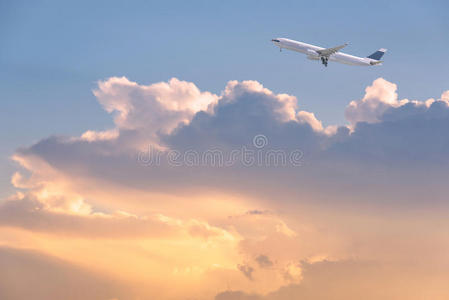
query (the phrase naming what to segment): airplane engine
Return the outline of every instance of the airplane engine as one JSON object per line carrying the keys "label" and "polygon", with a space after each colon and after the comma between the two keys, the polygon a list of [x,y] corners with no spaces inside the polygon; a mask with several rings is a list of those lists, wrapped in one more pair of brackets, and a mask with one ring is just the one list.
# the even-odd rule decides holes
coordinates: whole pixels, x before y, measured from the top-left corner
{"label": "airplane engine", "polygon": [[317,60],[319,57],[319,55],[316,51],[309,49],[307,51],[307,56],[310,57],[316,57]]}

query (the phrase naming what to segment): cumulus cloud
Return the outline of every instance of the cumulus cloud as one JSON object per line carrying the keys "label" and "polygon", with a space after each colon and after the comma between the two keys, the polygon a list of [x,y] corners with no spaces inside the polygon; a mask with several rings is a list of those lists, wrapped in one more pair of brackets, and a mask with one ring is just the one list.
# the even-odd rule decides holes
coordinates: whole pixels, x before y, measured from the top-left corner
{"label": "cumulus cloud", "polygon": [[[404,165],[408,163],[408,166],[432,163],[438,163],[446,165],[448,162],[447,155],[449,151],[449,140],[444,132],[449,123],[449,104],[444,100],[410,101],[405,99],[398,101],[395,96],[391,102],[382,100],[386,93],[380,93],[380,98],[368,98],[368,103],[364,99],[359,102],[350,104],[347,112],[358,114],[358,116],[350,119],[355,127],[353,133],[347,138],[333,145],[326,151],[341,154],[348,159],[352,157],[356,159],[362,158],[369,162]],[[372,86],[378,88],[383,81],[379,81]],[[391,84],[386,85],[395,90]]]}
{"label": "cumulus cloud", "polygon": [[348,121],[353,125],[359,122],[367,122],[372,123],[380,121],[379,119],[388,108],[393,107],[397,107],[409,101],[405,99],[400,101],[398,101],[397,85],[393,83],[389,82],[382,78],[379,78],[374,81],[372,85],[366,88],[364,97],[359,101],[351,101],[346,109],[345,115]]}
{"label": "cumulus cloud", "polygon": [[127,148],[143,147],[147,143],[157,143],[159,133],[169,133],[180,124],[189,122],[198,111],[207,111],[210,106],[217,102],[218,96],[208,92],[202,92],[192,83],[173,78],[167,82],[163,82],[147,85],[141,85],[124,77],[112,77],[106,80],[98,82],[98,86],[93,92],[100,103],[108,113],[114,114],[114,121],[116,128],[105,131],[98,131],[88,130],[80,138],[84,140],[89,141],[115,140],[120,136],[122,149]]}
{"label": "cumulus cloud", "polygon": [[[172,191],[195,186],[210,184],[209,172],[196,172],[196,176],[189,176],[191,169],[182,167],[175,168],[167,163],[172,150],[207,150],[217,148],[230,151],[244,145],[251,146],[255,135],[262,133],[269,138],[269,147],[278,148],[282,150],[294,149],[309,150],[311,154],[319,145],[325,136],[319,121],[310,113],[298,110],[297,98],[283,94],[275,94],[254,81],[230,82],[219,97],[207,92],[201,92],[192,84],[173,79],[166,83],[142,86],[122,78],[112,78],[100,83],[95,93],[108,112],[118,111],[116,121],[117,128],[102,132],[88,131],[79,138],[52,137],[45,139],[30,147],[19,149],[13,158],[32,174],[29,181],[47,186],[46,191],[57,182],[60,187],[64,178],[64,185],[73,185],[74,183],[95,184],[99,187],[108,182],[112,184],[147,190],[167,192],[169,182],[175,182],[168,188]],[[138,153],[144,145],[153,144],[161,153],[163,164],[149,168],[143,167],[141,162],[137,161]],[[177,116],[172,121],[165,114]],[[233,177],[229,177],[218,184],[224,184]],[[241,157],[235,162],[240,165]]]}
{"label": "cumulus cloud", "polygon": [[[95,206],[110,206],[113,200],[117,207],[134,202],[140,205],[143,196],[148,205],[170,207],[169,201],[159,201],[160,195],[181,194],[192,191],[219,191],[223,193],[238,193],[258,198],[267,205],[273,197],[282,202],[307,202],[307,198],[326,199],[335,195],[333,202],[358,200],[358,195],[371,195],[373,190],[380,195],[390,196],[393,186],[408,186],[397,191],[394,199],[407,199],[416,203],[420,201],[416,188],[425,179],[419,171],[420,166],[431,163],[435,185],[441,180],[442,167],[448,163],[449,142],[445,130],[449,124],[449,110],[446,91],[439,100],[414,101],[399,100],[396,85],[381,78],[374,81],[360,101],[352,101],[346,110],[351,130],[345,126],[332,126],[324,128],[311,112],[302,111],[295,96],[276,94],[254,81],[230,81],[220,95],[200,91],[194,84],[174,79],[166,82],[142,86],[125,78],[111,78],[100,83],[94,93],[108,112],[116,112],[115,128],[102,132],[88,131],[81,137],[48,137],[29,147],[17,150],[14,158],[31,176],[16,173],[12,181],[16,187],[32,190],[49,209],[89,214]],[[189,165],[183,155],[179,165],[169,161],[175,153],[184,154],[189,151],[199,155],[216,149],[224,161],[243,146],[254,154],[266,155],[271,150],[273,155],[284,154],[282,168],[267,164],[267,158],[260,163],[253,157],[255,163],[249,167],[244,164],[242,153],[237,156],[233,164],[218,166],[209,163]],[[161,164],[149,164],[139,159],[144,144],[151,152],[155,148]],[[264,147],[260,149],[254,146],[254,137],[260,135],[266,138]],[[444,197],[443,187],[434,192],[434,202],[442,201]],[[300,154],[300,164],[292,165],[290,155],[296,151]],[[98,197],[95,191],[105,191],[114,190],[111,196]],[[289,235],[295,234],[279,223],[278,230]],[[137,191],[145,193],[132,198],[125,195]],[[404,167],[416,170],[403,173]],[[115,196],[117,190],[126,196]],[[351,188],[341,189],[352,182]]]}
{"label": "cumulus cloud", "polygon": [[441,100],[448,102],[449,100],[449,90],[444,92],[443,93],[441,96]]}
{"label": "cumulus cloud", "polygon": [[[230,81],[220,95],[200,91],[194,84],[173,79],[168,82],[142,86],[125,78],[111,78],[100,82],[95,94],[108,112],[117,112],[115,128],[102,132],[88,131],[80,138],[49,137],[30,147],[19,149],[14,157],[32,175],[28,178],[18,174],[13,180],[15,186],[40,185],[42,191],[55,193],[63,185],[65,199],[68,189],[75,190],[71,198],[76,200],[76,193],[81,189],[88,191],[111,188],[116,186],[153,193],[173,194],[195,189],[230,191],[265,198],[273,197],[302,200],[301,194],[328,193],[319,197],[330,197],[341,183],[384,180],[377,173],[388,171],[365,167],[368,165],[415,168],[430,162],[436,165],[432,172],[447,163],[449,141],[444,131],[449,121],[446,91],[439,100],[413,101],[398,98],[396,85],[381,78],[374,81],[361,100],[351,102],[347,109],[347,117],[351,124],[351,130],[344,126],[331,126],[324,128],[311,112],[301,111],[295,97],[283,94],[276,94],[254,81]],[[184,154],[189,151],[199,155],[211,150],[218,150],[223,168],[209,163],[188,165]],[[225,160],[244,147],[255,153],[272,154],[271,158],[258,161],[248,168],[241,153],[228,167]],[[158,152],[160,164],[147,165],[139,159],[143,147],[148,150],[148,143]],[[260,151],[254,145],[254,136],[266,137],[266,143]],[[284,169],[266,165],[280,154],[285,156],[279,160]],[[104,205],[101,199],[91,196],[88,202],[92,205]],[[293,166],[290,154],[300,154],[300,163]],[[87,211],[91,210],[84,199],[78,207]],[[172,163],[173,154],[181,154],[181,162]],[[341,198],[347,198],[345,193],[355,192],[348,189],[341,192]],[[400,184],[400,176],[396,176],[390,181]],[[362,168],[366,174],[359,176]],[[361,189],[359,184],[351,189]],[[319,188],[320,183],[328,188]],[[417,183],[423,178],[416,178]]]}
{"label": "cumulus cloud", "polygon": [[315,147],[323,135],[321,122],[316,119],[313,113],[299,110],[297,104],[296,98],[282,94],[276,95],[262,86],[258,83],[250,81],[251,82],[230,82],[227,86],[223,95],[210,113],[198,113],[190,123],[178,127],[171,135],[165,136],[164,141],[171,147],[181,149],[190,148],[194,145],[196,149],[208,148],[212,146],[221,147],[235,147],[245,145],[252,141],[253,137],[261,133],[271,139],[276,145],[293,147],[299,144],[305,147]]}
{"label": "cumulus cloud", "polygon": [[[36,239],[51,236],[92,243],[97,239],[117,241],[110,257],[121,251],[121,239],[133,242],[123,257],[128,257],[141,272],[127,271],[140,276],[157,264],[161,280],[177,278],[195,296],[194,282],[214,282],[210,296],[229,279],[240,291],[220,293],[215,299],[288,299],[292,296],[319,299],[347,299],[366,298],[362,288],[390,291],[390,281],[378,280],[387,274],[371,264],[359,263],[363,259],[416,261],[420,242],[434,223],[418,224],[414,215],[404,216],[404,206],[411,210],[431,204],[447,207],[446,167],[449,162],[449,139],[445,131],[449,126],[449,91],[443,93],[439,99],[417,100],[400,99],[395,84],[379,78],[367,88],[361,100],[352,101],[345,111],[349,125],[332,125],[325,128],[312,112],[302,111],[295,96],[274,93],[256,81],[230,81],[219,95],[199,90],[194,84],[176,79],[144,86],[124,78],[113,77],[99,82],[94,94],[107,112],[114,115],[114,127],[104,131],[88,130],[79,137],[52,136],[18,150],[12,157],[21,167],[11,180],[20,193],[0,205],[0,227],[35,233]],[[212,150],[228,159],[235,150],[240,151],[232,165],[204,163],[186,160],[186,153],[198,155]],[[442,253],[446,250],[444,225],[423,244],[436,244]],[[262,157],[267,154],[284,155],[285,163],[277,165]],[[249,165],[244,160],[241,149],[253,154],[253,164]],[[402,213],[384,217],[386,204]],[[427,256],[444,262],[444,254],[425,251]],[[301,164],[292,164],[291,153],[300,154]],[[151,151],[156,151],[158,162],[146,160]],[[46,245],[49,240],[39,240],[33,246]],[[347,294],[351,282],[360,283]],[[414,254],[404,255],[405,249],[415,249]],[[262,137],[262,144],[254,143],[255,136]],[[347,260],[354,257],[361,258],[354,263]],[[171,159],[176,155],[182,159],[175,162]],[[443,222],[439,215],[434,219]]]}
{"label": "cumulus cloud", "polygon": [[[215,300],[280,300],[303,299],[333,300],[380,299],[397,300],[406,298],[414,300],[423,299],[444,299],[449,294],[449,290],[444,286],[444,273],[419,270],[420,274],[407,273],[407,267],[399,268],[373,262],[360,262],[348,260],[336,262],[325,261],[311,264],[303,263],[304,278],[301,283],[288,285],[265,295],[248,293],[241,291],[225,291],[216,295]],[[419,278],[423,271],[429,278]]]}
{"label": "cumulus cloud", "polygon": [[145,86],[130,81],[124,77],[113,77],[103,81],[98,81],[98,88],[94,90],[94,94],[108,113],[116,112],[114,121],[118,128],[123,129],[144,129],[152,131],[153,134],[158,131],[169,132],[181,122],[188,122],[191,117],[200,110],[207,110],[209,105],[217,101],[217,96],[207,92],[202,92],[192,83],[183,81],[173,78],[168,82],[163,82]]}
{"label": "cumulus cloud", "polygon": [[449,98],[449,91],[443,92],[443,93],[438,101],[432,98],[423,101],[403,99],[399,99],[397,91],[397,85],[382,78],[377,78],[372,84],[372,85],[366,88],[364,97],[360,100],[356,101],[351,101],[347,107],[345,113],[346,118],[353,127],[359,122],[372,123],[386,121],[385,115],[391,116],[396,114],[400,114],[404,108],[424,111],[428,110],[433,103],[438,102],[447,102]]}

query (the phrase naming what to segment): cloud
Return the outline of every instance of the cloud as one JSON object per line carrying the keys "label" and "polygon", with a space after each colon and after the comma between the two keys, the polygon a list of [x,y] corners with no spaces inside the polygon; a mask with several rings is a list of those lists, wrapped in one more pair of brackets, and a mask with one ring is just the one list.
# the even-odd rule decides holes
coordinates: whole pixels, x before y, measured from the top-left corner
{"label": "cloud", "polygon": [[327,151],[329,153],[333,152],[349,160],[357,161],[360,157],[368,162],[398,165],[402,166],[406,163],[410,166],[430,163],[447,165],[448,161],[447,156],[449,149],[449,142],[445,130],[449,124],[449,104],[443,100],[433,100],[425,102],[403,100],[385,106],[385,102],[380,102],[382,114],[379,114],[379,107],[365,110],[366,115],[376,115],[375,119],[368,117],[355,124],[354,132],[344,140],[331,146]]}
{"label": "cloud", "polygon": [[449,90],[444,92],[443,92],[441,96],[441,100],[448,102],[449,100]]}
{"label": "cloud", "polygon": [[122,299],[120,300],[132,299],[130,288],[117,280],[71,264],[62,260],[34,251],[4,247],[0,247],[0,263],[2,267],[0,271],[0,299],[33,299],[37,300],[56,299],[93,299]]}
{"label": "cloud", "polygon": [[241,264],[240,263],[237,267],[239,271],[241,271],[245,277],[246,277],[250,280],[253,280],[253,276],[254,268],[249,265]]}
{"label": "cloud", "polygon": [[259,266],[259,267],[264,268],[268,268],[274,265],[273,264],[273,263],[268,256],[264,255],[260,255],[255,258],[255,259]]}
{"label": "cloud", "polygon": [[[438,100],[415,101],[399,100],[396,85],[381,78],[374,81],[360,101],[352,101],[347,111],[351,127],[341,126],[323,128],[311,112],[301,111],[295,97],[283,94],[276,94],[254,81],[230,81],[220,95],[200,91],[194,84],[173,79],[168,82],[149,85],[140,85],[125,78],[111,78],[100,83],[95,93],[108,112],[117,112],[116,127],[104,132],[87,131],[82,137],[48,137],[29,147],[20,148],[13,157],[26,170],[14,176],[13,183],[17,188],[31,189],[34,194],[49,195],[46,199],[38,198],[52,210],[91,213],[94,207],[108,207],[111,211],[129,210],[136,206],[150,206],[156,210],[166,210],[165,215],[175,214],[179,206],[188,211],[191,199],[182,196],[188,193],[208,195],[211,191],[222,194],[238,194],[258,201],[262,208],[308,202],[309,198],[337,207],[342,203],[369,203],[375,205],[385,202],[423,204],[421,184],[432,178],[432,185],[439,185],[433,192],[432,202],[440,203],[446,198],[442,180],[448,160],[449,142],[445,130],[449,124],[449,110],[446,93]],[[189,165],[185,156],[174,165],[170,160],[173,154],[203,154],[210,150],[218,151],[225,163],[219,166],[210,163]],[[253,156],[254,165],[246,166],[241,152],[231,166],[226,166],[226,160],[236,150],[244,149],[263,155],[262,164]],[[160,164],[146,164],[141,155],[156,151]],[[266,140],[263,148],[254,147],[254,137],[263,135]],[[300,164],[292,165],[290,155],[296,151],[300,154]],[[285,157],[277,167],[269,164],[279,153]],[[293,236],[294,232],[279,222],[278,231]],[[158,122],[158,118],[166,119],[166,114],[177,116],[170,123]],[[201,204],[211,209],[217,206],[208,200]],[[431,166],[426,173],[419,171],[425,166]],[[200,227],[190,232],[201,235]],[[273,155],[266,159],[270,150]]]}
{"label": "cloud", "polygon": [[[81,189],[72,185],[77,184],[87,185],[83,190],[106,189],[105,185],[124,186],[163,193],[209,185],[211,177],[206,168],[190,177],[191,168],[174,168],[167,163],[172,150],[207,150],[217,148],[228,150],[248,145],[254,148],[252,141],[255,135],[262,133],[269,138],[269,146],[284,149],[316,149],[325,136],[313,114],[298,110],[296,98],[283,94],[275,94],[254,81],[230,82],[219,97],[206,92],[201,92],[192,84],[173,79],[166,83],[142,86],[122,78],[112,78],[100,83],[95,93],[108,112],[118,111],[115,122],[117,127],[105,132],[86,131],[81,138],[51,137],[42,140],[31,147],[19,149],[13,157],[27,170],[32,173],[30,180],[36,185],[61,186],[63,181],[66,188]],[[138,160],[139,151],[150,144],[161,153],[163,163],[153,168],[144,167]],[[216,184],[226,184],[232,177],[227,176],[221,183],[217,179]],[[171,122],[165,114],[176,115],[175,121]],[[290,139],[290,135],[296,135],[298,139]],[[92,203],[100,206],[105,203]]]}
{"label": "cloud", "polygon": [[346,118],[350,123],[353,128],[358,122],[366,123],[371,123],[384,122],[392,118],[396,118],[402,115],[406,111],[415,110],[423,112],[427,111],[434,102],[440,102],[448,103],[449,95],[449,91],[443,92],[439,101],[434,100],[436,99],[431,98],[425,101],[403,99],[399,100],[397,92],[397,85],[382,78],[379,78],[374,81],[372,85],[366,88],[364,97],[358,101],[351,101],[347,107],[345,113]]}
{"label": "cloud", "polygon": [[[407,268],[398,268],[372,262],[365,262],[348,260],[335,262],[325,261],[311,264],[307,263],[302,264],[304,279],[298,284],[286,285],[277,290],[265,295],[246,293],[242,291],[225,291],[216,295],[215,300],[232,300],[236,299],[247,300],[281,300],[302,299],[333,300],[380,299],[397,300],[406,298],[411,300],[426,299],[445,299],[449,293],[448,289],[444,285],[443,273],[424,271],[420,270],[420,275],[407,272]],[[423,271],[430,277],[420,278]]]}
{"label": "cloud", "polygon": [[397,86],[396,84],[389,82],[382,78],[378,78],[373,83],[373,84],[365,89],[365,96],[359,101],[351,101],[346,109],[345,115],[347,120],[353,125],[359,122],[367,122],[371,123],[380,121],[379,118],[388,108],[400,106],[404,102],[409,102],[406,100],[398,101]]}
{"label": "cloud", "polygon": [[150,130],[154,134],[158,131],[169,132],[181,122],[188,122],[193,115],[198,112],[203,110],[207,110],[208,106],[217,101],[217,96],[207,92],[202,92],[192,83],[173,78],[168,82],[162,82],[145,86],[130,81],[124,77],[112,77],[106,80],[98,82],[98,88],[94,90],[94,94],[108,113],[116,112],[114,121],[118,128],[123,129],[143,129]]}
{"label": "cloud", "polygon": [[296,102],[296,98],[282,94],[276,95],[255,82],[244,82],[240,83],[232,81],[227,85],[223,95],[210,113],[202,112],[195,115],[191,122],[180,126],[171,134],[164,137],[164,141],[170,148],[183,149],[191,148],[194,144],[196,149],[209,149],[213,146],[228,149],[232,147],[240,147],[251,142],[253,137],[261,133],[268,137],[272,143],[280,147],[288,147],[292,148],[298,145],[309,148],[316,147],[319,141],[324,135],[321,124],[312,113],[299,110]]}
{"label": "cloud", "polygon": [[[164,285],[164,299],[185,296],[208,299],[229,280],[237,291],[228,291],[217,295],[217,299],[288,299],[293,296],[317,299],[346,299],[365,298],[364,290],[393,291],[390,282],[396,283],[397,274],[408,274],[402,265],[419,264],[416,273],[439,277],[421,266],[445,265],[447,242],[446,217],[439,214],[447,208],[447,175],[449,140],[446,132],[449,127],[449,91],[434,99],[422,101],[399,98],[396,85],[381,78],[374,81],[359,100],[350,102],[346,112],[349,125],[323,126],[314,113],[302,110],[296,98],[290,95],[274,93],[256,81],[229,81],[219,95],[199,90],[194,84],[176,79],[156,84],[142,85],[124,78],[113,77],[99,82],[94,94],[108,113],[114,114],[114,127],[104,131],[87,130],[79,137],[50,136],[17,151],[12,158],[20,165],[11,181],[19,193],[0,204],[0,236],[14,246],[15,233],[19,232],[20,243],[59,256],[102,266],[108,273],[123,272],[137,281],[176,285],[178,292]],[[225,162],[235,150],[240,151],[232,164],[212,164],[223,158]],[[206,162],[188,159],[205,153],[212,154]],[[300,154],[300,164],[292,164],[291,153]],[[252,153],[252,165],[245,161],[242,153]],[[89,249],[88,253],[74,254],[77,247]],[[388,272],[379,267],[380,262],[387,262]],[[418,276],[407,284],[413,285],[419,281]],[[429,204],[440,209],[427,210]],[[176,161],[170,160],[176,155],[182,159]],[[272,162],[282,154],[278,164]],[[385,298],[376,291],[375,296]]]}
{"label": "cloud", "polygon": [[193,238],[197,237],[206,240],[214,238],[233,241],[235,236],[223,229],[209,225],[207,222],[191,219],[186,221],[167,217],[159,214],[141,217],[121,211],[109,213],[92,212],[88,214],[75,214],[65,211],[56,211],[31,195],[21,198],[0,203],[0,226],[18,227],[36,232],[50,233],[65,236],[77,236],[87,238],[119,238],[174,239],[189,236]]}
{"label": "cloud", "polygon": [[252,295],[239,291],[226,291],[219,294],[215,297],[215,300],[231,300],[229,299],[238,300],[261,300],[262,298],[261,296],[257,295]]}
{"label": "cloud", "polygon": [[258,215],[269,214],[269,211],[260,210],[254,209],[255,210],[250,210],[246,212],[246,214],[251,215]]}
{"label": "cloud", "polygon": [[12,226],[27,229],[36,232],[43,232],[71,236],[73,235],[94,238],[111,238],[156,237],[171,236],[176,234],[176,229],[154,218],[140,219],[136,217],[118,213],[114,215],[101,214],[79,215],[52,211],[46,208],[44,204],[38,200],[28,197],[18,200],[8,201],[0,205],[0,226]]}
{"label": "cloud", "polygon": [[108,113],[114,114],[114,121],[116,128],[105,131],[96,131],[88,130],[80,138],[90,142],[99,141],[114,140],[120,137],[122,148],[144,147],[146,143],[154,143],[158,141],[158,133],[169,133],[180,124],[189,122],[198,111],[205,111],[218,100],[218,96],[208,92],[202,92],[192,83],[173,78],[168,81],[147,85],[141,85],[124,77],[112,77],[106,80],[98,82],[98,86],[93,92],[100,103]]}
{"label": "cloud", "polygon": [[[423,180],[419,171],[423,165],[432,164],[431,175],[438,182],[448,162],[449,142],[444,131],[449,123],[449,111],[445,93],[437,100],[416,101],[398,100],[396,85],[381,78],[375,80],[361,100],[351,102],[347,109],[351,129],[345,126],[332,126],[324,128],[311,112],[301,111],[295,97],[283,94],[276,94],[254,81],[230,81],[220,95],[200,91],[194,84],[173,79],[168,82],[149,85],[140,85],[125,78],[111,78],[100,83],[95,93],[108,112],[117,111],[116,128],[103,132],[88,131],[81,137],[48,137],[30,147],[19,149],[13,157],[32,175],[28,180],[20,174],[13,181],[17,187],[29,184],[45,186],[46,191],[64,187],[64,196],[70,189],[75,195],[79,191],[102,191],[113,189],[128,193],[138,191],[155,194],[181,195],[187,191],[204,192],[212,190],[263,198],[277,197],[281,201],[306,201],[301,195],[311,195],[315,198],[328,198],[337,193],[340,199],[349,200],[359,193],[370,194],[370,189],[375,187],[378,193],[388,193],[392,186],[405,184],[406,177],[416,173],[416,178],[408,178],[410,184],[400,197],[417,203],[416,194],[409,189]],[[218,168],[209,160],[204,164],[188,161],[186,153],[201,155],[208,152],[223,156],[211,160],[219,163]],[[125,203],[118,197],[104,199],[95,195],[83,195],[90,205],[110,205],[113,198],[119,207]],[[263,155],[261,161],[253,155],[253,165],[248,167],[242,155],[242,148]],[[155,150],[161,163],[149,165],[141,157]],[[255,148],[254,137],[263,135],[266,140],[263,149]],[[354,184],[350,189],[341,189],[342,184],[370,181],[371,185]],[[299,164],[292,165],[291,155],[297,153],[300,158]],[[226,165],[236,149],[241,152],[230,165]],[[154,205],[164,205],[155,197],[145,197]],[[158,119],[171,120],[166,114],[177,116],[166,124]],[[278,158],[283,155],[277,162],[282,167],[273,167],[273,160]],[[182,161],[170,161],[176,153]],[[379,186],[381,181],[387,181],[387,185]],[[437,194],[436,201],[443,196]],[[90,210],[85,205],[80,208]],[[135,202],[141,202],[137,196]]]}

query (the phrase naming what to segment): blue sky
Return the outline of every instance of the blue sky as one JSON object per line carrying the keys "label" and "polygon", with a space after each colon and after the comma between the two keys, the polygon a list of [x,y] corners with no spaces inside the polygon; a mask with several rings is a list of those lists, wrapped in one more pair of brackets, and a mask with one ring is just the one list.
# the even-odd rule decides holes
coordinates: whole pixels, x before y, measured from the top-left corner
{"label": "blue sky", "polygon": [[[449,300],[449,200],[448,172],[449,168],[449,28],[448,1],[19,1],[0,0],[0,262],[0,299],[93,299],[224,300],[361,299]],[[331,62],[327,68],[294,52],[280,52],[270,41],[279,36],[327,47],[350,43],[344,52],[365,57],[380,48],[389,48],[380,67],[354,67]]]}
{"label": "blue sky", "polygon": [[[8,158],[18,147],[29,145],[48,135],[77,135],[89,129],[105,129],[112,126],[111,117],[102,110],[92,93],[97,81],[113,76],[123,76],[143,84],[165,81],[172,77],[193,82],[201,89],[219,93],[229,80],[257,80],[273,91],[287,93],[298,97],[301,108],[313,112],[326,124],[344,124],[344,110],[348,102],[362,97],[365,87],[380,76],[399,85],[400,98],[423,99],[439,96],[449,85],[447,51],[449,47],[447,10],[449,6],[445,1],[342,1],[336,2],[282,1],[95,1],[62,2],[58,1],[2,1],[0,5],[0,98],[2,106],[0,113],[0,169],[8,171],[0,173],[0,197],[8,194],[9,180],[14,168]],[[361,68],[332,64],[326,69],[296,53],[280,52],[269,42],[272,37],[286,37],[328,47],[350,42],[344,52],[365,57],[381,47],[389,48],[384,66],[377,68]]]}

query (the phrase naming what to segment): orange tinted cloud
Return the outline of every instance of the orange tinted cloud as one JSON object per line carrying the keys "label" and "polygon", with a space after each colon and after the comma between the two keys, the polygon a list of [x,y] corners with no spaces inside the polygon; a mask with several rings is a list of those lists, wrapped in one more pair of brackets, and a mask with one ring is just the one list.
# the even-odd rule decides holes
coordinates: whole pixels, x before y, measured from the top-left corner
{"label": "orange tinted cloud", "polygon": [[[48,292],[48,283],[74,266],[119,282],[129,293],[88,294],[89,297],[180,299],[187,298],[216,299],[287,299],[292,296],[320,298],[353,299],[367,295],[401,297],[394,289],[395,284],[406,290],[397,279],[411,270],[406,267],[412,264],[415,276],[406,283],[414,286],[405,296],[423,295],[442,300],[447,293],[441,283],[447,273],[449,241],[445,217],[447,192],[445,181],[448,151],[445,131],[449,122],[449,109],[446,92],[438,100],[414,101],[398,98],[396,85],[380,78],[374,81],[360,100],[351,102],[346,111],[350,127],[336,125],[325,128],[312,112],[302,111],[295,96],[274,93],[256,81],[230,81],[219,95],[198,89],[194,84],[176,79],[149,85],[141,85],[124,78],[114,77],[100,82],[94,93],[107,112],[114,114],[114,127],[104,131],[88,130],[79,137],[49,137],[31,146],[19,149],[13,157],[20,169],[11,180],[19,192],[0,204],[0,238],[3,246],[36,251],[20,257],[46,256],[44,265],[59,265],[57,270],[38,279]],[[230,166],[182,163],[178,166],[168,160],[174,153],[199,152],[222,149],[224,155],[243,149],[253,152],[256,163],[248,166],[241,156]],[[275,154],[289,154],[296,150],[301,152],[301,164],[269,165],[257,157],[271,151]],[[143,150],[152,147],[160,152],[160,164],[145,164],[139,157]],[[10,284],[21,284],[20,276],[15,276]],[[430,279],[439,293],[426,293],[432,286]],[[352,283],[356,282],[357,288],[347,292]],[[109,286],[110,281],[103,283],[95,277],[101,286]],[[47,262],[49,257],[62,263]],[[229,288],[237,291],[219,293]]]}

